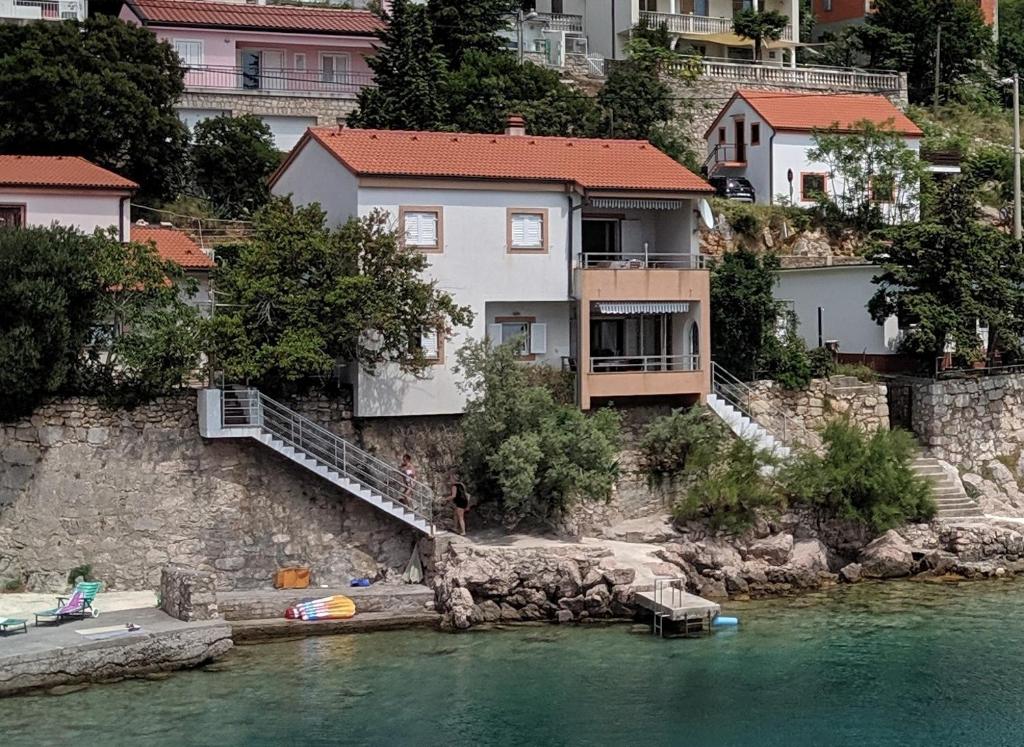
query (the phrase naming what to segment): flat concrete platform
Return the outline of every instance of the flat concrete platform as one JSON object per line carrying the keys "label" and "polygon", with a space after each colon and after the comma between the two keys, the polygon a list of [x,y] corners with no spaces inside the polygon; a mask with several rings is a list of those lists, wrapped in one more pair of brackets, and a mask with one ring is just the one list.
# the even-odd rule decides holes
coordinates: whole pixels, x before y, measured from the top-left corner
{"label": "flat concrete platform", "polygon": [[230,623],[235,643],[254,643],[274,639],[300,638],[311,636],[346,634],[415,628],[425,628],[438,629],[442,617],[436,612],[420,611],[416,612],[376,612],[358,613],[352,618],[345,620],[329,620],[309,621],[278,619],[239,620]]}
{"label": "flat concrete platform", "polygon": [[[175,619],[154,608],[119,611],[93,618],[37,627],[30,624],[27,633],[12,633],[0,637],[0,696],[31,689],[133,676],[194,666],[221,656],[232,647],[230,626],[222,620],[186,623]],[[139,627],[139,631],[123,634],[118,631],[105,631],[102,637],[90,637],[80,633],[121,627],[130,622]]]}
{"label": "flat concrete platform", "polygon": [[418,584],[381,584],[365,587],[341,587],[280,590],[276,589],[218,592],[218,605],[221,615],[228,621],[274,620],[283,618],[287,608],[301,601],[336,595],[343,595],[352,599],[356,606],[357,618],[366,613],[412,614],[433,611],[434,593],[430,587]]}
{"label": "flat concrete platform", "polygon": [[676,589],[665,589],[656,595],[655,591],[639,591],[634,594],[635,603],[641,607],[666,616],[666,620],[677,621],[682,621],[686,619],[702,619],[713,618],[720,614],[721,608],[719,604],[690,593]]}

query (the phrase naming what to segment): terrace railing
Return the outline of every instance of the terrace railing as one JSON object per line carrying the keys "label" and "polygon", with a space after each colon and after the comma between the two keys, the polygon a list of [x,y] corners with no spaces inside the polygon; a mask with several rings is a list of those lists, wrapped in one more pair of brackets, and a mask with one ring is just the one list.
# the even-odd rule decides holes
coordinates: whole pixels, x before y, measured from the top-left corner
{"label": "terrace railing", "polygon": [[695,65],[703,76],[719,81],[746,84],[757,84],[802,87],[817,89],[850,90],[883,93],[899,93],[903,86],[900,74],[893,71],[879,71],[802,65],[794,68],[780,65],[766,65],[704,57],[692,57],[670,65],[671,69],[690,70]]}
{"label": "terrace railing", "polygon": [[0,0],[0,19],[29,20],[71,20],[84,21],[87,15],[87,5],[86,0]]}
{"label": "terrace railing", "polygon": [[[640,18],[654,28],[664,25],[669,32],[679,34],[702,35],[733,34],[733,19],[729,17],[715,17],[690,14],[666,13],[646,11],[641,11]],[[793,25],[788,23],[783,32],[783,39],[793,40]]]}
{"label": "terrace railing", "polygon": [[548,29],[555,31],[561,31],[582,33],[584,29],[583,22],[583,18],[581,15],[558,13],[537,13],[538,20],[543,21]]}
{"label": "terrace railing", "polygon": [[651,373],[674,372],[695,372],[701,370],[701,359],[699,355],[664,355],[630,356],[602,356],[590,358],[590,373],[596,374],[609,373]]}
{"label": "terrace railing", "polygon": [[185,86],[187,90],[207,89],[214,90],[229,90],[245,93],[261,94],[308,95],[347,98],[353,97],[363,88],[374,84],[372,73],[344,73],[332,74],[317,70],[279,69],[264,70],[257,73],[235,66],[221,66],[201,65],[188,67],[185,74]]}
{"label": "terrace railing", "polygon": [[587,269],[664,269],[702,270],[707,268],[709,258],[707,255],[664,252],[650,252],[645,248],[639,251],[605,252],[587,252],[579,254],[579,267]]}

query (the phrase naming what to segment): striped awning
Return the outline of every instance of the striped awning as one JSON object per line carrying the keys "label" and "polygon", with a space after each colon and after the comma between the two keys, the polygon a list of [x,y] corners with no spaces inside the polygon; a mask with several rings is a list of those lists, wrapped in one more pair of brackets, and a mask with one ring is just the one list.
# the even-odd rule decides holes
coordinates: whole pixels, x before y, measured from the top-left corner
{"label": "striped awning", "polygon": [[683,302],[597,302],[597,307],[600,313],[605,315],[622,316],[665,314],[685,313],[689,311],[689,303]]}
{"label": "striped awning", "polygon": [[661,199],[615,198],[591,198],[589,204],[594,208],[669,210],[680,209],[683,205],[683,200]]}

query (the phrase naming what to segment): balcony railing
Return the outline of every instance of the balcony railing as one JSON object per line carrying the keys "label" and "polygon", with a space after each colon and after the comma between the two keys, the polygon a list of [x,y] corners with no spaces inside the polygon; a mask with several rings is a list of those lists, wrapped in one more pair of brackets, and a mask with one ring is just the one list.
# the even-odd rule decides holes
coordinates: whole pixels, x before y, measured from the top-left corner
{"label": "balcony railing", "polygon": [[694,57],[671,65],[679,70],[690,70],[692,65],[697,65],[702,75],[717,81],[827,89],[850,90],[885,93],[899,93],[902,87],[900,74],[892,71],[873,71],[850,68],[839,68],[816,66],[787,67],[780,65],[763,65],[710,58]]}
{"label": "balcony railing", "polygon": [[588,252],[579,254],[579,266],[586,269],[622,269],[626,270],[657,269],[706,270],[708,257],[700,254],[668,253],[649,252],[645,249],[638,252],[630,252],[600,253]]}
{"label": "balcony railing", "polygon": [[353,97],[363,88],[373,84],[372,73],[327,73],[317,70],[277,69],[254,72],[233,66],[202,66],[187,67],[184,81],[186,90],[216,89],[259,94],[309,95],[319,96]]}
{"label": "balcony railing", "polygon": [[[713,17],[688,14],[679,14],[641,11],[640,18],[651,26],[656,27],[664,25],[669,32],[679,34],[700,35],[733,34],[733,19],[726,17]],[[792,24],[788,24],[784,30],[782,38],[786,40],[794,40]]]}
{"label": "balcony railing", "polygon": [[87,14],[87,5],[86,0],[0,0],[0,18],[20,20],[73,20],[84,21]]}
{"label": "balcony railing", "polygon": [[701,360],[699,355],[685,355],[612,356],[590,357],[590,373],[596,374],[609,373],[653,373],[676,372],[693,372],[701,370]]}
{"label": "balcony railing", "polygon": [[554,31],[564,31],[569,32],[582,33],[584,29],[583,24],[583,17],[580,15],[555,13],[537,13],[537,20],[544,22],[547,28]]}

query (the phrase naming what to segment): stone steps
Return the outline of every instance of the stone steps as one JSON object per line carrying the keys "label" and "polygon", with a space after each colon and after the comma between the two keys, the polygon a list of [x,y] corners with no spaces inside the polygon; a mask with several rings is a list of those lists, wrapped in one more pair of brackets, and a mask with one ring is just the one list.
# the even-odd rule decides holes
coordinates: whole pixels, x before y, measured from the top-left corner
{"label": "stone steps", "polygon": [[964,519],[984,518],[985,514],[977,503],[967,495],[960,480],[948,473],[937,459],[921,456],[912,460],[911,467],[915,474],[928,480],[932,486],[932,494],[937,509],[936,518],[945,521],[954,521]]}

